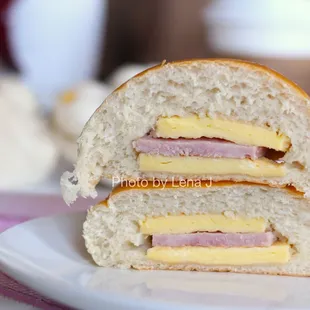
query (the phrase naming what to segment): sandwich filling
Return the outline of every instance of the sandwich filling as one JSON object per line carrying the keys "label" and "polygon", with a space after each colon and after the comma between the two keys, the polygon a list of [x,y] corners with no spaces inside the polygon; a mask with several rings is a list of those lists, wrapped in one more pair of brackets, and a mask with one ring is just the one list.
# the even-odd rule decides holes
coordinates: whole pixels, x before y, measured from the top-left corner
{"label": "sandwich filling", "polygon": [[169,118],[163,117],[159,118],[156,125],[156,136],[163,138],[173,138],[173,139],[181,137],[192,139],[203,137],[218,138],[231,141],[237,144],[260,146],[285,152],[287,151],[290,145],[290,139],[286,136],[278,133],[266,128],[251,125],[238,122],[218,119],[212,119],[208,117],[200,118],[197,116],[186,117],[184,118],[175,116]]}
{"label": "sandwich filling", "polygon": [[152,236],[152,247],[147,250],[147,258],[151,260],[167,263],[175,264],[180,263],[186,263],[210,265],[244,265],[267,264],[280,264],[287,263],[290,258],[290,246],[286,243],[280,241],[275,233],[269,230],[269,227],[264,219],[257,218],[228,217],[223,214],[208,214],[206,215],[177,215],[153,218],[148,218],[144,221],[140,223],[140,232],[146,235]]}
{"label": "sandwich filling", "polygon": [[266,158],[268,150],[286,152],[290,145],[290,139],[286,136],[265,128],[232,121],[207,118],[201,118],[194,116],[183,118],[175,116],[170,118],[162,117],[157,120],[155,130],[149,134],[135,141],[133,145],[135,149],[139,154],[138,159],[140,171],[147,172],[163,172],[179,174],[189,174],[246,175],[254,177],[284,177],[286,172],[283,164]]}

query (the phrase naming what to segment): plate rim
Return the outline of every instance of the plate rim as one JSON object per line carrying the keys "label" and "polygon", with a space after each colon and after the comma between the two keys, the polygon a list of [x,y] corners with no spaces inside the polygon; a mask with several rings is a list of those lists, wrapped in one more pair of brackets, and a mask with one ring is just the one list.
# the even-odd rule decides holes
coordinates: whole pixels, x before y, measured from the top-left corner
{"label": "plate rim", "polygon": [[[123,309],[159,309],[168,310],[175,309],[188,310],[189,306],[184,306],[170,302],[155,300],[150,301],[135,297],[104,291],[100,291],[100,298],[99,293],[93,290],[67,282],[62,278],[52,277],[49,273],[47,279],[52,281],[47,281],[42,278],[43,273],[40,273],[40,277],[37,277],[35,273],[23,268],[18,263],[18,259],[10,257],[6,248],[2,246],[3,239],[15,231],[25,227],[34,225],[36,222],[40,222],[44,220],[55,220],[59,218],[69,218],[81,216],[86,216],[87,211],[76,211],[78,212],[64,213],[55,215],[36,218],[19,224],[9,228],[0,234],[0,265],[2,272],[23,285],[33,290],[43,296],[57,303],[71,307],[79,308],[80,303],[72,303],[67,300],[73,300],[68,296],[68,291],[70,295],[79,295],[81,299],[92,301],[94,301],[101,306],[105,306],[104,304],[122,307],[126,307]],[[57,293],[63,298],[55,298],[48,295],[45,291],[55,291],[57,287]],[[211,309],[197,304],[190,308],[194,310],[207,309]],[[61,280],[66,287],[58,288],[56,282]],[[226,307],[218,306],[213,309],[220,310],[228,310]],[[29,260],[26,260],[26,264],[29,264]],[[234,307],[233,306],[232,310],[239,309]],[[45,290],[41,288],[45,286]],[[16,250],[14,253],[18,253]]]}
{"label": "plate rim", "polygon": [[[20,230],[34,228],[37,222],[48,221],[59,221],[59,219],[64,218],[68,221],[73,221],[72,226],[76,225],[76,222],[86,218],[87,211],[83,210],[78,210],[75,212],[70,212],[64,213],[32,219],[9,228],[0,234],[0,269],[10,277],[43,296],[56,302],[67,306],[79,309],[86,309],[80,306],[87,304],[87,309],[92,309],[92,303],[96,309],[100,309],[106,306],[116,309],[139,309],[170,310],[174,309],[181,310],[198,310],[205,309],[210,310],[214,309],[219,310],[236,310],[241,308],[234,305],[227,306],[210,304],[203,305],[199,304],[192,305],[188,304],[184,305],[171,301],[148,299],[141,297],[132,296],[118,292],[111,292],[107,290],[100,290],[100,292],[69,281],[62,277],[49,273],[45,273],[44,267],[36,266],[29,269],[24,266],[32,262],[28,259],[24,260],[13,256],[21,253],[9,247],[2,246],[9,243],[7,241],[12,238],[11,234],[14,234]],[[263,308],[254,304],[250,306],[252,310],[262,310]],[[281,309],[293,310],[295,308],[289,308],[285,307]],[[103,268],[94,264],[93,268]],[[272,306],[267,309],[277,309]],[[24,264],[19,264],[22,260]],[[52,292],[52,294],[47,294],[47,292]],[[85,302],[81,304],[80,300]],[[65,238],[68,243],[70,241]],[[39,269],[39,273],[35,272]],[[77,300],[75,296],[79,297]]]}

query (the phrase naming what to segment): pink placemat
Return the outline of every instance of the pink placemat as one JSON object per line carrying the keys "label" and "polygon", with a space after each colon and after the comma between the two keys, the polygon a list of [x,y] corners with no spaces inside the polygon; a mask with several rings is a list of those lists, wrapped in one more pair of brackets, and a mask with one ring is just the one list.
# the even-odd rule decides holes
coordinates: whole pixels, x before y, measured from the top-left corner
{"label": "pink placemat", "polygon": [[56,303],[51,300],[41,296],[34,291],[22,285],[16,281],[5,275],[4,273],[0,273],[0,294],[10,299],[36,307],[40,309],[49,310],[69,310],[70,308],[60,305]]}

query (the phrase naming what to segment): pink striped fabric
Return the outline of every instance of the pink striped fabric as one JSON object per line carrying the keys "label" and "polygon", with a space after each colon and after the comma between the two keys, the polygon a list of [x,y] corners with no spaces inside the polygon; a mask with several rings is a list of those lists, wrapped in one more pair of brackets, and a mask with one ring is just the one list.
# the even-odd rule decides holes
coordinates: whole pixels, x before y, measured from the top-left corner
{"label": "pink striped fabric", "polygon": [[10,299],[36,307],[40,309],[49,310],[69,310],[69,308],[60,305],[46,298],[41,296],[37,293],[5,275],[4,273],[0,273],[0,294]]}

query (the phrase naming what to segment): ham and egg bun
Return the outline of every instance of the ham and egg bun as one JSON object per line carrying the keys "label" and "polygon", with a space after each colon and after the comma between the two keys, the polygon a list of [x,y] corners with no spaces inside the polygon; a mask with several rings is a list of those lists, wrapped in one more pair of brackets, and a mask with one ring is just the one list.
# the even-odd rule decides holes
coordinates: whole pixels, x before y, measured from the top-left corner
{"label": "ham and egg bun", "polygon": [[277,187],[291,185],[308,195],[310,194],[310,116],[310,101],[308,96],[297,86],[279,74],[263,66],[243,61],[222,59],[206,59],[164,63],[147,70],[134,77],[114,91],[96,111],[87,123],[78,141],[79,148],[77,162],[74,171],[65,173],[62,179],[62,186],[65,200],[69,203],[73,202],[78,195],[96,197],[95,187],[101,178],[134,179],[183,180],[192,179],[220,181],[224,180],[253,182]]}
{"label": "ham and egg bun", "polygon": [[113,190],[108,199],[91,208],[88,213],[83,232],[87,250],[99,266],[123,268],[213,271],[304,276],[310,276],[310,225],[310,201],[303,198],[303,194],[291,188],[279,188],[243,182],[208,182],[202,181],[198,183],[165,183],[157,184],[150,182],[136,183],[136,185],[122,184]]}

